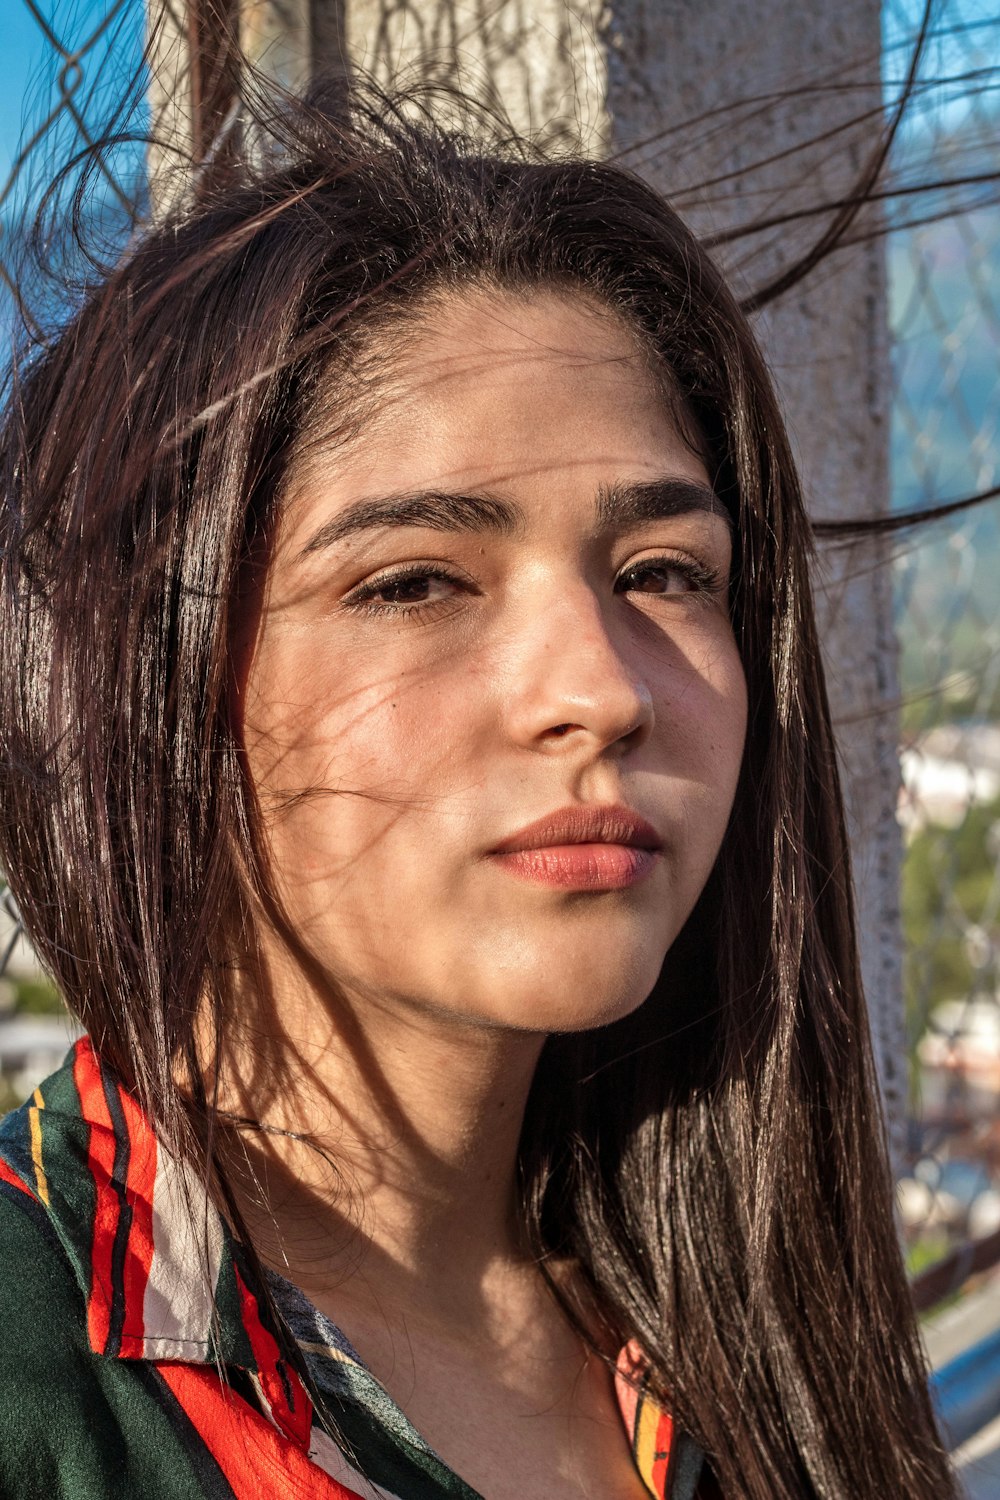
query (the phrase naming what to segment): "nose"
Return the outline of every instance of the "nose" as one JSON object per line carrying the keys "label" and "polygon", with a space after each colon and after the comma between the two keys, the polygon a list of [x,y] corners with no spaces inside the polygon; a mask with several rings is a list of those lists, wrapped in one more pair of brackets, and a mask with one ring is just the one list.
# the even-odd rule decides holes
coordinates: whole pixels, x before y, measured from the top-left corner
{"label": "nose", "polygon": [[624,637],[616,644],[598,598],[582,580],[570,590],[564,589],[558,599],[549,598],[542,608],[527,612],[506,662],[509,674],[507,700],[508,731],[515,742],[533,750],[550,751],[563,746],[586,746],[595,754],[613,747],[623,755],[647,740],[654,724],[653,698],[648,684],[623,653]]}

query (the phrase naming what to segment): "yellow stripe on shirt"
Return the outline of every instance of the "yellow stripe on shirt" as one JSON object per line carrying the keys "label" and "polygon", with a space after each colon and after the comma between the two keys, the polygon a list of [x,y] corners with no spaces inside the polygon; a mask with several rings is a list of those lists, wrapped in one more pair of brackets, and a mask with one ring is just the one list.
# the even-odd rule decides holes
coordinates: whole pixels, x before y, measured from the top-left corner
{"label": "yellow stripe on shirt", "polygon": [[655,1403],[641,1398],[633,1441],[636,1466],[642,1479],[650,1493],[654,1495],[658,1493],[654,1486],[654,1465],[657,1455],[656,1441],[661,1414]]}
{"label": "yellow stripe on shirt", "polygon": [[29,1110],[31,1146],[38,1195],[45,1206],[49,1206],[49,1192],[47,1179],[43,1164],[42,1149],[42,1137],[40,1112],[45,1106],[40,1089],[36,1088],[32,1096],[33,1103]]}

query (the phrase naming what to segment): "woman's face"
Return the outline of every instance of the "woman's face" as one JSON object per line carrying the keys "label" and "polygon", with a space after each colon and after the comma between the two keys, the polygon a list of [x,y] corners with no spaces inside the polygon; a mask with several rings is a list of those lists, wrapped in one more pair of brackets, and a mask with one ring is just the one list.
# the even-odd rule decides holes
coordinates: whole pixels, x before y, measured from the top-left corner
{"label": "woman's face", "polygon": [[544,1031],[591,1027],[626,1014],[645,999],[716,858],[734,796],[745,734],[746,687],[726,608],[732,535],[702,462],[679,432],[633,338],[616,319],[581,297],[545,292],[519,298],[483,292],[445,300],[393,358],[376,414],[353,437],[298,465],[274,544],[241,686],[247,764],[265,817],[279,893],[301,944],[349,999],[402,1005],[467,1022]]}

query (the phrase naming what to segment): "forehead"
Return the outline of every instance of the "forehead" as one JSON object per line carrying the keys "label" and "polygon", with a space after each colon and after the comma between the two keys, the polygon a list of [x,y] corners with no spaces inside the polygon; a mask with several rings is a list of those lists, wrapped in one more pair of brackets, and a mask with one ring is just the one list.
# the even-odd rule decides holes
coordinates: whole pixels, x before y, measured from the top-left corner
{"label": "forehead", "polygon": [[459,392],[466,397],[485,383],[500,388],[538,373],[547,377],[557,375],[583,390],[615,380],[634,383],[653,394],[656,387],[649,360],[632,330],[614,312],[585,293],[545,287],[519,294],[482,290],[439,296],[421,310],[408,335],[401,340],[395,367],[401,397],[449,401]]}
{"label": "forehead", "polygon": [[[525,295],[483,292],[444,295],[423,307],[386,347],[366,354],[364,376],[335,377],[306,420],[312,432],[293,470],[283,531],[300,534],[315,522],[318,509],[334,510],[367,494],[418,488],[483,488],[556,507],[570,488],[591,502],[597,486],[623,478],[642,480],[668,472],[705,482],[704,464],[695,442],[677,423],[682,403],[669,397],[664,380],[631,330],[611,311],[580,293],[541,290]],[[353,408],[363,415],[337,432],[338,412]],[[357,383],[361,400],[354,401],[351,385]]]}

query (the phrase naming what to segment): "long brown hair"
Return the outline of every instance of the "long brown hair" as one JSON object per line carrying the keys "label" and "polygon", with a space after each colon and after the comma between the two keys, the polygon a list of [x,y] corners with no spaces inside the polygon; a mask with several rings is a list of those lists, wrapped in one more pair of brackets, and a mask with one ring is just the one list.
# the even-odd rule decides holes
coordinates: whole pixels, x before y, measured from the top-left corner
{"label": "long brown hair", "polygon": [[531,1094],[519,1156],[524,1222],[539,1257],[572,1254],[608,1329],[643,1346],[653,1387],[705,1451],[726,1497],[943,1497],[955,1491],[936,1433],[891,1211],[890,1181],[857,956],[848,849],[809,585],[810,531],[775,396],[749,326],[707,254],[657,193],[622,169],[589,161],[543,161],[509,143],[485,146],[435,127],[418,109],[357,92],[349,107],[317,97],[274,118],[271,145],[228,143],[224,161],[168,219],[144,231],[56,337],[12,377],[3,431],[0,605],[0,856],[33,942],[102,1056],[134,1092],[171,1150],[203,1162],[214,1106],[205,1089],[182,1093],[178,1073],[201,1077],[194,1021],[207,1013],[219,1037],[234,1023],[231,973],[248,949],[262,884],[255,813],[230,715],[233,606],[242,573],[271,526],[314,393],[336,389],[337,363],[442,288],[473,284],[514,291],[553,283],[585,290],[624,317],[670,375],[704,435],[717,489],[732,506],[739,533],[731,606],[751,703],[745,762],[731,822],[713,875],[644,1006],[609,1029],[548,1040]]}

